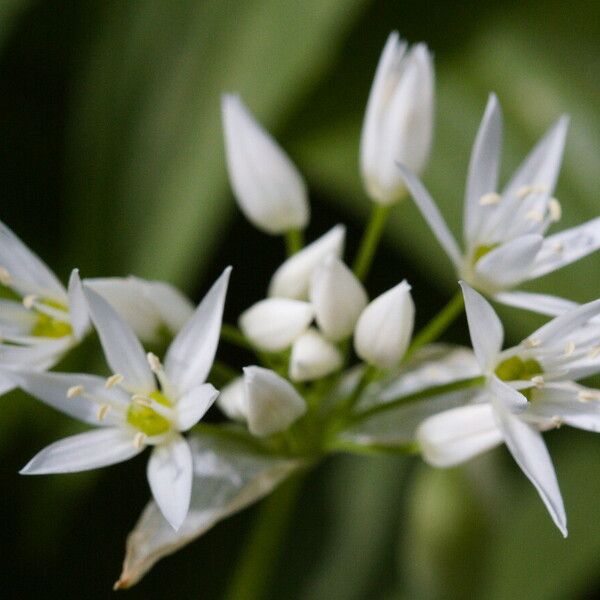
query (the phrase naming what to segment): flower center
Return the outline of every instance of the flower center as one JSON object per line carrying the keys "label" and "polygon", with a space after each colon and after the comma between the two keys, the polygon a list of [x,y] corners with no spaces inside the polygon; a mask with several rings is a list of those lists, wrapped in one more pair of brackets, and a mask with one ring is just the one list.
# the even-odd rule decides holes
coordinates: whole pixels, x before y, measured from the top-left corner
{"label": "flower center", "polygon": [[527,380],[537,375],[541,375],[543,371],[539,362],[534,359],[523,359],[517,356],[514,356],[503,361],[496,367],[495,372],[499,379],[506,381]]}
{"label": "flower center", "polygon": [[[156,412],[150,407],[135,402],[131,402],[127,414],[127,422],[148,436],[153,436],[165,433],[171,429],[171,424],[169,420]],[[168,398],[160,391],[155,391],[148,395],[153,400],[160,405],[171,408],[172,405]]]}
{"label": "flower center", "polygon": [[70,323],[55,317],[43,311],[44,306],[57,311],[63,311],[67,314],[68,308],[57,302],[50,300],[42,300],[37,307],[33,305],[32,309],[37,315],[37,319],[31,330],[31,335],[37,337],[60,338],[67,336],[72,335],[73,331]]}
{"label": "flower center", "polygon": [[475,248],[472,257],[472,266],[474,267],[478,261],[491,251],[498,247],[500,244],[493,244],[489,245],[481,245]]}

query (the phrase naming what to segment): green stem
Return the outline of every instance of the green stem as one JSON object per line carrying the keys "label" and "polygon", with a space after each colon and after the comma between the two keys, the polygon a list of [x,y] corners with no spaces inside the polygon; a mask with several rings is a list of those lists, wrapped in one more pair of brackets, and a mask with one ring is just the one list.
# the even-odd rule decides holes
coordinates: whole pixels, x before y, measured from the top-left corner
{"label": "green stem", "polygon": [[414,337],[402,361],[406,362],[412,357],[416,351],[425,345],[438,339],[463,311],[464,307],[464,299],[460,289],[440,312]]}
{"label": "green stem", "polygon": [[361,280],[365,279],[370,269],[374,256],[376,250],[383,232],[391,206],[374,203],[369,223],[363,235],[353,267],[354,274]]}
{"label": "green stem", "polygon": [[288,257],[291,256],[301,250],[303,246],[303,232],[297,229],[293,229],[286,232],[285,237],[286,249]]}
{"label": "green stem", "polygon": [[253,351],[254,349],[250,343],[243,334],[238,328],[234,326],[229,324],[223,323],[221,329],[221,339],[233,345]]}
{"label": "green stem", "polygon": [[264,500],[248,538],[230,584],[224,596],[225,600],[260,600],[267,597],[273,574],[280,559],[281,544],[291,519],[297,498],[301,490],[305,475],[301,473],[293,476],[279,487],[274,493]]}

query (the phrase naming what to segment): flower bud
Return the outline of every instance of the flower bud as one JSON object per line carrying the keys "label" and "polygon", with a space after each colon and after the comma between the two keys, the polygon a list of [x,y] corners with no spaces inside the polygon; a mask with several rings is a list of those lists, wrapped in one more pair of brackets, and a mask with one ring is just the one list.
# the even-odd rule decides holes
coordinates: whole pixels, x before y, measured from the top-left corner
{"label": "flower bud", "polygon": [[365,361],[380,368],[392,368],[398,364],[406,351],[411,338],[414,322],[414,305],[410,292],[410,285],[404,281],[373,300],[363,311],[356,326],[354,337],[354,345],[357,355]]}
{"label": "flower bud", "polygon": [[240,316],[239,323],[241,330],[253,345],[261,350],[276,352],[286,349],[307,329],[314,316],[313,308],[310,303],[284,298],[271,298],[260,301],[249,308]]}
{"label": "flower bud", "polygon": [[418,174],[422,171],[428,158],[432,139],[434,112],[434,71],[430,53],[424,44],[419,44],[408,50],[406,43],[394,32],[389,37],[380,59],[370,93],[362,130],[360,154],[361,170],[365,187],[372,200],[382,204],[390,204],[400,199],[405,190],[397,165],[402,163]]}
{"label": "flower bud", "polygon": [[232,420],[241,421],[246,421],[246,411],[244,387],[244,377],[238,377],[222,389],[216,401],[218,406],[223,413]]}
{"label": "flower bud", "polygon": [[297,339],[292,348],[290,360],[289,374],[291,379],[298,382],[315,380],[330,374],[342,366],[343,358],[337,347],[328,341],[315,329],[310,329]]}
{"label": "flower bud", "polygon": [[313,274],[310,291],[310,298],[315,311],[317,324],[325,336],[332,341],[340,341],[350,336],[361,313],[367,304],[368,298],[363,286],[349,268],[337,257],[330,255],[316,268]]}
{"label": "flower bud", "polygon": [[258,436],[267,436],[286,429],[296,420],[306,412],[306,404],[304,400],[289,382],[271,370],[256,366],[244,367],[244,380],[248,426],[251,433]]}
{"label": "flower bud", "polygon": [[230,182],[239,206],[243,213],[257,228],[271,234],[280,234],[293,229],[303,229],[309,220],[309,208],[306,189],[303,179],[292,162],[276,142],[253,118],[238,96],[225,94],[222,99],[222,111],[224,128],[226,156]]}
{"label": "flower bud", "polygon": [[272,277],[269,289],[269,296],[303,299],[307,299],[312,274],[316,267],[330,254],[341,257],[343,251],[345,236],[345,226],[338,225],[306,247],[286,260],[277,270]]}

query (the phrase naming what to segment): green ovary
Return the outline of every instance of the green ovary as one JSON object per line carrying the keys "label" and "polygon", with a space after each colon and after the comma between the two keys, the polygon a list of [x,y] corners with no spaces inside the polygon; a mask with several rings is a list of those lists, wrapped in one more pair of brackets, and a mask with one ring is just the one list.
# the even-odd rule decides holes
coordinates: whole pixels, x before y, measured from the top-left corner
{"label": "green ovary", "polygon": [[[156,413],[152,408],[132,402],[127,413],[127,419],[128,423],[148,436],[153,436],[165,433],[171,429],[171,423],[164,417]],[[158,390],[149,394],[149,397],[165,407],[172,407],[171,403],[164,394]]]}
{"label": "green ovary", "polygon": [[496,367],[495,372],[499,379],[506,381],[527,380],[537,375],[541,375],[543,371],[540,364],[535,359],[528,359],[524,360],[517,356],[514,356],[503,361]]}
{"label": "green ovary", "polygon": [[491,251],[498,247],[500,244],[493,244],[491,245],[483,245],[476,247],[473,253],[472,258],[472,265],[475,266],[478,261]]}
{"label": "green ovary", "polygon": [[[31,335],[37,337],[60,338],[72,335],[73,331],[70,323],[61,320],[42,313],[38,313],[36,322],[31,331]],[[43,303],[50,307],[67,312],[67,307],[57,302],[46,300]]]}

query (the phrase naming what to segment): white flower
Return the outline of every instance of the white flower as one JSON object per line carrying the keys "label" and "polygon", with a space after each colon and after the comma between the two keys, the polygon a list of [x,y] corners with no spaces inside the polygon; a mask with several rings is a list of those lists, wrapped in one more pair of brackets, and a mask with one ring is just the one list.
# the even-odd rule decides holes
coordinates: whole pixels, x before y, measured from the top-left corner
{"label": "white flower", "polygon": [[[72,270],[67,290],[48,267],[4,224],[0,223],[0,283],[22,300],[0,299],[0,367],[4,369],[24,368],[36,370],[45,370],[53,367],[69,349],[80,342],[90,328],[87,310],[78,271]],[[15,387],[9,375],[0,374],[0,393],[4,393]]]}
{"label": "white flower", "polygon": [[411,338],[414,324],[414,305],[410,292],[410,285],[404,281],[373,300],[363,311],[357,323],[354,335],[354,345],[357,355],[368,363],[385,369],[394,367],[399,363],[407,348]]}
{"label": "white flower", "polygon": [[495,96],[491,95],[472,150],[466,187],[464,217],[464,233],[465,251],[461,251],[434,202],[418,178],[403,166],[399,168],[410,191],[423,215],[462,278],[476,288],[502,302],[528,308],[534,311],[554,315],[564,311],[566,303],[552,297],[508,291],[522,282],[542,276],[581,258],[600,248],[600,218],[596,218],[582,225],[545,237],[546,230],[561,217],[560,205],[553,194],[561,163],[568,122],[566,116],[559,119],[523,162],[501,193],[496,192],[501,149],[502,125],[500,107]]}
{"label": "white flower", "polygon": [[306,300],[308,297],[311,278],[316,267],[329,255],[342,257],[345,238],[345,226],[337,225],[328,232],[286,260],[277,270],[272,277],[269,288],[269,297],[284,297],[302,300]]}
{"label": "white flower", "polygon": [[309,208],[305,183],[297,169],[277,143],[253,118],[238,96],[224,95],[222,99],[222,109],[227,163],[230,181],[239,206],[247,218],[258,228],[270,234],[280,234],[292,230],[305,228],[309,218]]}
{"label": "white flower", "polygon": [[87,470],[120,462],[140,453],[147,446],[152,446],[147,473],[154,499],[165,517],[176,530],[181,525],[188,511],[192,480],[192,456],[187,442],[181,434],[195,425],[212,404],[218,393],[211,385],[204,383],[212,365],[219,338],[223,308],[230,270],[227,269],[207,294],[190,319],[176,336],[165,355],[164,367],[155,355],[145,355],[142,347],[132,330],[103,298],[90,289],[85,290],[91,317],[96,328],[108,363],[114,374],[107,380],[92,375],[24,372],[15,372],[14,377],[22,388],[46,403],[100,429],[70,437],[50,445],[34,457],[21,472],[25,474],[60,473]]}
{"label": "white flower", "polygon": [[433,465],[445,467],[455,465],[504,442],[520,467],[535,486],[557,526],[566,536],[566,517],[554,470],[540,431],[566,424],[593,431],[600,431],[600,393],[576,385],[571,381],[600,372],[600,324],[592,322],[600,313],[600,299],[582,306],[552,320],[515,347],[502,351],[503,329],[498,317],[485,299],[466,284],[462,282],[470,334],[478,364],[487,381],[487,389],[481,404],[469,405],[442,412],[425,420],[418,429],[417,436],[425,459]]}
{"label": "white flower", "polygon": [[298,382],[315,380],[326,376],[341,368],[343,361],[342,354],[335,345],[328,341],[315,329],[310,328],[294,342],[290,358],[289,375],[292,380]]}
{"label": "white flower", "polygon": [[228,384],[221,390],[217,400],[217,404],[221,411],[228,417],[233,420],[240,421],[246,421],[247,415],[244,392],[244,378],[240,376],[236,378]]}
{"label": "white flower", "polygon": [[327,338],[333,341],[340,341],[350,336],[362,311],[367,304],[368,300],[367,294],[362,284],[347,266],[334,255],[329,255],[315,270],[312,277],[310,292],[310,299],[315,311],[316,321],[320,329]]}
{"label": "white flower", "polygon": [[271,352],[278,352],[286,349],[307,329],[314,316],[314,311],[311,303],[285,298],[270,298],[258,302],[249,308],[240,316],[239,323],[240,328],[249,341],[258,349]]}
{"label": "white flower", "polygon": [[409,50],[406,42],[401,40],[395,31],[389,37],[380,59],[370,93],[363,126],[360,151],[361,172],[367,192],[374,201],[383,204],[390,204],[398,200],[406,190],[397,168],[398,163],[404,163],[419,174],[428,160],[432,139],[434,115],[434,71],[431,56],[425,44],[418,44]]}
{"label": "white flower", "polygon": [[271,370],[256,366],[244,367],[245,407],[249,430],[253,435],[262,436],[270,435],[286,429],[301,416],[306,412],[306,404],[304,400],[289,382]]}

